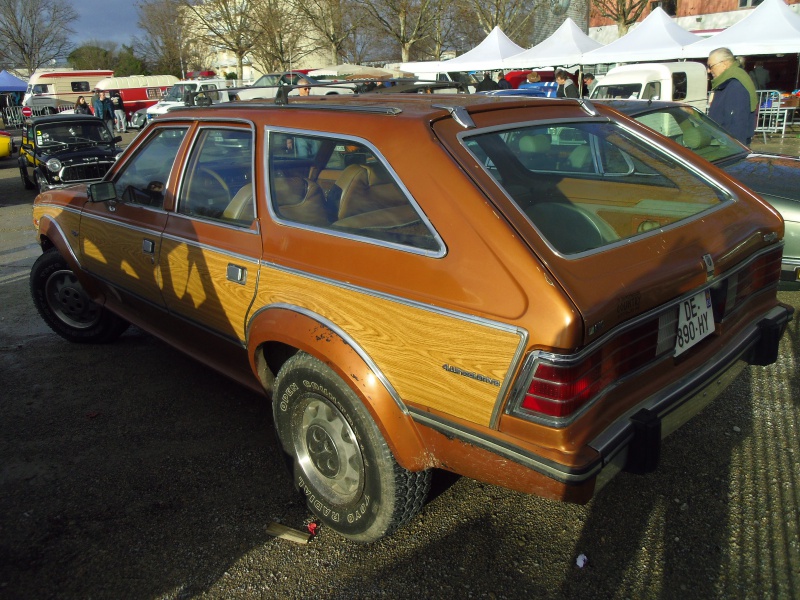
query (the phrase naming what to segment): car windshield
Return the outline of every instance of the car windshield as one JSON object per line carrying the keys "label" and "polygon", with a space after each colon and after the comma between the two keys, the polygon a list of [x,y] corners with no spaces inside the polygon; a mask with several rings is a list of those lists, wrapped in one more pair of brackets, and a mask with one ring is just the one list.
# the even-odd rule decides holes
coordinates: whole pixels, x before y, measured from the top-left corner
{"label": "car windshield", "polygon": [[577,123],[528,125],[465,136],[464,143],[479,162],[555,250],[567,255],[590,251],[670,225],[713,208],[730,197],[725,191],[656,147],[612,123],[582,121]]}
{"label": "car windshield", "polygon": [[260,77],[253,85],[253,87],[267,87],[285,85],[300,85],[317,83],[311,78],[295,73],[286,73],[284,74],[267,74]]}
{"label": "car windshield", "polygon": [[672,106],[644,114],[633,116],[636,120],[645,125],[670,138],[711,162],[720,161],[749,152],[747,148],[743,146],[712,120],[696,109],[689,106]]}
{"label": "car windshield", "polygon": [[60,146],[83,143],[92,144],[113,142],[113,138],[108,128],[101,122],[81,122],[42,124],[35,127],[36,142],[39,147]]}
{"label": "car windshield", "polygon": [[193,83],[182,83],[180,84],[174,84],[170,90],[169,90],[164,98],[165,101],[178,102],[182,102],[187,92],[194,92],[197,88],[197,84]]}

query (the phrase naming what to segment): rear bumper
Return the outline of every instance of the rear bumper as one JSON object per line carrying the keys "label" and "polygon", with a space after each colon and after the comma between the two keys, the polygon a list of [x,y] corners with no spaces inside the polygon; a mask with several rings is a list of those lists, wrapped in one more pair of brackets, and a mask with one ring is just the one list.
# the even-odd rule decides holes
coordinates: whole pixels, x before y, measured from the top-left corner
{"label": "rear bumper", "polygon": [[792,307],[779,306],[772,309],[759,320],[743,331],[720,353],[686,378],[668,387],[630,410],[589,444],[601,457],[600,472],[590,470],[597,475],[596,490],[601,487],[621,470],[638,473],[646,473],[655,470],[659,462],[661,441],[703,409],[727,388],[747,365],[769,365],[777,360],[779,342],[793,313]]}

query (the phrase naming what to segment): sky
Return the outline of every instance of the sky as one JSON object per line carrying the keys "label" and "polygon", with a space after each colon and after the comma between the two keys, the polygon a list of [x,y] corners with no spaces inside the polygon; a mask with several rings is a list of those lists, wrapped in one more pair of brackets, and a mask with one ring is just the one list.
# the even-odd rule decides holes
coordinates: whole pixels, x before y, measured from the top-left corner
{"label": "sky", "polygon": [[71,28],[76,32],[72,39],[77,47],[90,40],[105,41],[113,41],[120,45],[131,43],[131,38],[135,36],[142,37],[142,31],[137,27],[138,17],[136,2],[129,0],[82,0],[78,3],[74,3],[73,7],[78,15],[78,19],[72,23]]}

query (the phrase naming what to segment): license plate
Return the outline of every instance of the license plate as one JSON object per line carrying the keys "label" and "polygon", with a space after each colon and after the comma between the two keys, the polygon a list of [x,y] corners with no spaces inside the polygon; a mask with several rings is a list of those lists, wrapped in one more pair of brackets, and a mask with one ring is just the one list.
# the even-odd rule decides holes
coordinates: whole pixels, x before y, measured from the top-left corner
{"label": "license plate", "polygon": [[679,309],[679,315],[675,349],[674,356],[678,356],[698,343],[714,331],[714,319],[711,304],[710,292],[707,290],[681,302]]}

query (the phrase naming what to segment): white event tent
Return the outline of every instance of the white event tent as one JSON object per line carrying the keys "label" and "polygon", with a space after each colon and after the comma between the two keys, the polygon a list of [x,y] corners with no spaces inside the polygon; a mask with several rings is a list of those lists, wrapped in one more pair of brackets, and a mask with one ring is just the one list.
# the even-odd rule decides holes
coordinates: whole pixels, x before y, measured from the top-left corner
{"label": "white event tent", "polygon": [[690,33],[678,25],[668,16],[664,10],[659,7],[654,10],[639,24],[622,37],[602,47],[582,55],[582,63],[591,65],[598,64],[626,62],[639,62],[669,60],[681,58],[683,48],[702,40],[700,36]]}
{"label": "white event tent", "polygon": [[580,29],[571,18],[567,18],[561,26],[548,38],[531,48],[504,60],[502,66],[506,69],[512,69],[536,67],[545,67],[568,66],[582,63],[582,55],[603,46],[600,42],[593,40]]}
{"label": "white event tent", "polygon": [[[466,71],[503,69],[503,61],[507,58],[525,51],[505,35],[499,27],[495,27],[489,35],[476,47],[462,55],[450,60],[440,62],[441,71]],[[406,66],[402,63],[401,68],[407,70]]]}
{"label": "white event tent", "polygon": [[684,47],[682,56],[688,58],[705,57],[716,48],[727,47],[736,55],[750,56],[754,55],[800,53],[800,16],[789,8],[782,0],[765,0],[742,20],[721,32],[713,36]]}

